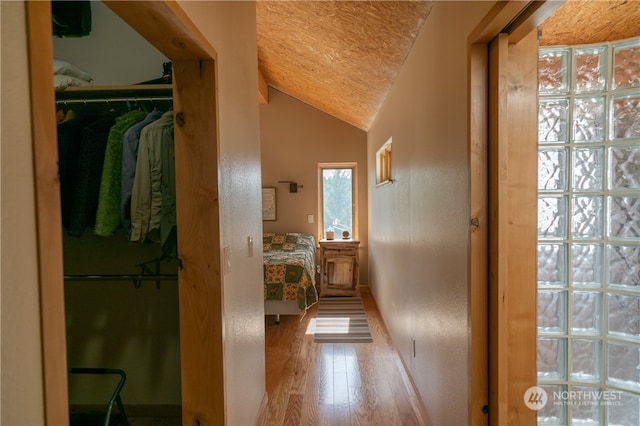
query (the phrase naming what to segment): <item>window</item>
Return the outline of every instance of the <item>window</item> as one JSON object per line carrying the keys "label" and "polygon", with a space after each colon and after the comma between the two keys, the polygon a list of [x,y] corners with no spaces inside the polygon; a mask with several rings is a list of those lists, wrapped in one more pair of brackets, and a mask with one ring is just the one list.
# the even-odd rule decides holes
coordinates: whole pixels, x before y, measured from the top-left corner
{"label": "window", "polygon": [[392,182],[391,175],[391,162],[392,142],[392,138],[389,138],[381,148],[377,151],[376,156],[376,184],[379,185]]}
{"label": "window", "polygon": [[319,164],[319,192],[321,209],[320,213],[319,230],[323,239],[327,230],[333,230],[336,238],[341,238],[345,230],[354,239],[357,235],[357,230],[356,175],[356,163],[333,163],[331,164]]}

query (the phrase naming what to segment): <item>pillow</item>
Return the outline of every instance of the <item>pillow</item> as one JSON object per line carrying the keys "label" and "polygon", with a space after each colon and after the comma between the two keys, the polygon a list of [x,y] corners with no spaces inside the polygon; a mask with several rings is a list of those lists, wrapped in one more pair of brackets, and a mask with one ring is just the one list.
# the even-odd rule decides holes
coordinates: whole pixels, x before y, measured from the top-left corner
{"label": "pillow", "polygon": [[70,86],[79,86],[90,85],[87,81],[72,76],[66,75],[54,75],[54,88],[57,90],[62,90]]}
{"label": "pillow", "polygon": [[89,82],[93,80],[92,76],[89,73],[85,72],[65,61],[57,59],[54,59],[53,63],[53,67],[54,75],[66,75],[78,78],[87,82]]}

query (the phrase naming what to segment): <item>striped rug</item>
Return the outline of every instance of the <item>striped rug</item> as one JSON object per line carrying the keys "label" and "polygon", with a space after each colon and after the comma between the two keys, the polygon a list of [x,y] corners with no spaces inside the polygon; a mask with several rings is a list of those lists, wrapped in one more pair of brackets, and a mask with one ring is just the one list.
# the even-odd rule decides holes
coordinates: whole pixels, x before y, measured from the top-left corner
{"label": "striped rug", "polygon": [[373,341],[367,320],[366,314],[361,297],[326,297],[319,299],[316,323],[315,322],[314,342],[319,343],[368,343]]}

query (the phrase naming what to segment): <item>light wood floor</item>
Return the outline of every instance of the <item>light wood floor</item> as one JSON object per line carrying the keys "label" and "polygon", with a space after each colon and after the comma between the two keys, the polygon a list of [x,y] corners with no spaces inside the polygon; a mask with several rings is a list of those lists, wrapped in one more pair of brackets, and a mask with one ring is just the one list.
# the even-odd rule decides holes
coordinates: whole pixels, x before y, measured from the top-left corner
{"label": "light wood floor", "polygon": [[293,425],[370,425],[374,426],[413,425],[426,424],[421,420],[417,398],[413,395],[399,358],[392,344],[368,289],[364,288],[361,292],[373,338],[373,343],[360,343],[322,344],[314,343],[311,329],[316,316],[317,305],[310,309],[302,321],[296,316],[281,316],[281,324],[275,325],[273,316],[266,316],[266,384],[269,401],[266,426]]}

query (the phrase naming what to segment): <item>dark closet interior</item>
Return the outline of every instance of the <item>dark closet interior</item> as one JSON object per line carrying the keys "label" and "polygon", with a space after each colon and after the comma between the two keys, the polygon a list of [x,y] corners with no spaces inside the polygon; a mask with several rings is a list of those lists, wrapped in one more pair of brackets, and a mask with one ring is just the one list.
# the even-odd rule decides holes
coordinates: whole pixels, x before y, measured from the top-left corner
{"label": "dark closet interior", "polygon": [[[73,420],[84,419],[87,412],[103,413],[111,399],[114,416],[121,410],[112,398],[121,378],[119,374],[95,374],[95,369],[124,372],[127,376],[121,385],[121,400],[128,416],[147,415],[142,408],[152,406],[170,407],[168,414],[180,415],[180,346],[179,339],[177,235],[175,228],[175,185],[173,189],[174,226],[153,227],[136,239],[132,238],[131,212],[131,195],[136,169],[137,154],[145,127],[157,122],[162,117],[172,122],[171,62],[167,60],[139,65],[114,57],[95,64],[74,65],[90,49],[104,50],[109,23],[121,20],[100,2],[89,2],[93,13],[79,12],[77,17],[89,31],[54,35],[54,63],[61,61],[70,64],[60,74],[78,75],[78,69],[90,75],[105,73],[110,67],[121,76],[114,81],[98,78],[56,89],[56,104],[61,195],[67,349],[68,369],[76,369],[69,376],[69,401]],[[149,196],[162,195],[162,190],[148,177]],[[153,172],[163,177],[174,172],[165,159],[164,168]],[[163,143],[148,136],[148,143],[159,150]],[[125,203],[124,189],[128,184],[130,199]],[[115,39],[111,42],[126,45],[126,41]],[[122,66],[133,69],[129,76]],[[129,175],[126,182],[124,170],[128,167]],[[153,209],[162,208],[155,203]]]}

